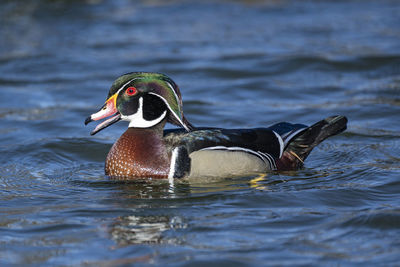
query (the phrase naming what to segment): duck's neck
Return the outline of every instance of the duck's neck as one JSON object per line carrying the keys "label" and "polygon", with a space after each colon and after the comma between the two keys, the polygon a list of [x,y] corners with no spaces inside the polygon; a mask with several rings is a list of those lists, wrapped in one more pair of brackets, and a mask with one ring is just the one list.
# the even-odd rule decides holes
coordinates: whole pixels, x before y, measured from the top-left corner
{"label": "duck's neck", "polygon": [[131,179],[143,177],[162,178],[167,178],[170,165],[170,159],[165,145],[162,138],[163,134],[164,123],[162,123],[150,128],[137,128],[129,127],[124,133],[115,143],[109,152],[106,160],[105,169],[106,174],[114,178],[125,179]]}

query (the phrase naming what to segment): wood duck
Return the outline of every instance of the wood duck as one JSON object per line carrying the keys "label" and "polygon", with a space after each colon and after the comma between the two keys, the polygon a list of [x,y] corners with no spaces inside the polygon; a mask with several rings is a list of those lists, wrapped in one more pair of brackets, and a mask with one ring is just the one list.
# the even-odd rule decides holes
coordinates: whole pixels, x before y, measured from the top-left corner
{"label": "wood duck", "polygon": [[[96,126],[91,135],[95,134],[107,127],[121,120],[129,121],[129,127],[114,144],[108,153],[105,164],[105,174],[117,179],[154,178],[177,178],[190,177],[246,175],[271,171],[295,170],[303,166],[304,161],[314,147],[328,137],[340,133],[346,129],[347,119],[342,116],[332,116],[318,122],[309,127],[302,124],[293,124],[284,122],[278,123],[267,128],[242,129],[196,128],[186,119],[183,113],[180,90],[173,80],[164,74],[140,72],[133,72],[121,76],[115,80],[110,89],[106,102],[100,110],[87,118],[84,123],[109,118]],[[179,129],[163,130],[167,122],[179,126]]]}

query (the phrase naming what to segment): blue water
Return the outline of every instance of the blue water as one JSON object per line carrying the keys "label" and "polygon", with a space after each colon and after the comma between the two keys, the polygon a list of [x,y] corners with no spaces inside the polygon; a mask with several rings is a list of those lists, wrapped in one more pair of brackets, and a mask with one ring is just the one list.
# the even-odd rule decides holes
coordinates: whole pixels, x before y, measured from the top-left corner
{"label": "blue water", "polygon": [[[176,265],[280,265],[368,265],[396,266],[400,260],[400,7],[398,1],[158,1],[98,0],[76,1],[58,0],[18,1],[4,0],[0,5],[0,265],[67,266]],[[268,175],[260,180],[256,176],[227,178],[222,180],[176,181],[172,187],[166,182],[114,182],[104,176],[104,161],[109,148],[128,126],[121,122],[94,136],[89,136],[92,126],[84,127],[83,120],[101,106],[114,79],[124,73],[133,71],[153,71],[168,74],[181,87],[186,117],[197,126],[213,126],[230,128],[267,126],[280,121],[310,124],[330,115],[340,114],[349,117],[348,131],[329,139],[314,149],[302,170]]]}

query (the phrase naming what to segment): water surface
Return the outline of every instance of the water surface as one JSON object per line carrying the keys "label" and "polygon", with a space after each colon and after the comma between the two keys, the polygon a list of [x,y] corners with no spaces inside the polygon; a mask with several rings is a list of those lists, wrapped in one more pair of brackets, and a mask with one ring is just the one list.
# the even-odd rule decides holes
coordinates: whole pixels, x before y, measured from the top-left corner
{"label": "water surface", "polygon": [[[199,3],[184,1],[39,1],[1,1],[0,10],[0,265],[75,266],[115,266],[128,264],[184,265],[225,264],[250,265],[345,265],[349,264],[396,265],[400,259],[400,140],[400,53],[400,7],[397,1],[342,1],[335,3],[320,1],[207,1]],[[93,137],[89,135],[92,128],[83,126],[84,119],[99,108],[104,101],[111,83],[117,76],[130,71],[153,71],[169,74],[181,88],[186,116],[197,126],[238,127],[259,127],[282,121],[311,124],[329,115],[340,114],[349,117],[349,127],[345,133],[328,140],[315,149],[307,160],[304,169],[294,172],[266,175],[262,180],[255,177],[233,177],[222,180],[168,183],[139,181],[131,183],[111,182],[103,173],[105,155],[127,125],[122,122],[105,130]]]}

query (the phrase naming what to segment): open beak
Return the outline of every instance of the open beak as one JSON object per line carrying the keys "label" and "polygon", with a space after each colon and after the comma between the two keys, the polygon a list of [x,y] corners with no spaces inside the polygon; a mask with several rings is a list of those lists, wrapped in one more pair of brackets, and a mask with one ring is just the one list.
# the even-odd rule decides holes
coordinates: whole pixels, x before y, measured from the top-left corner
{"label": "open beak", "polygon": [[93,135],[105,128],[121,120],[121,115],[118,111],[116,107],[116,99],[118,94],[116,93],[108,99],[107,100],[103,106],[98,112],[93,114],[87,118],[86,117],[85,124],[86,125],[92,121],[96,121],[109,117],[111,117],[97,125],[93,131],[92,130],[91,135]]}

